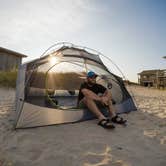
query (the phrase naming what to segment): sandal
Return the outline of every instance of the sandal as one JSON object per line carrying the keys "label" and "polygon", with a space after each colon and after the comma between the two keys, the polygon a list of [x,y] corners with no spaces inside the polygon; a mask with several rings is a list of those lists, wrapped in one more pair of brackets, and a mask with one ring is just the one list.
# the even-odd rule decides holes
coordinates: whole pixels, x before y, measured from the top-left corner
{"label": "sandal", "polygon": [[106,129],[114,129],[116,127],[108,120],[110,119],[103,119],[99,121],[98,125],[99,125]]}
{"label": "sandal", "polygon": [[110,120],[113,122],[119,124],[124,124],[128,121],[126,120],[125,120],[121,117],[120,117],[117,115]]}

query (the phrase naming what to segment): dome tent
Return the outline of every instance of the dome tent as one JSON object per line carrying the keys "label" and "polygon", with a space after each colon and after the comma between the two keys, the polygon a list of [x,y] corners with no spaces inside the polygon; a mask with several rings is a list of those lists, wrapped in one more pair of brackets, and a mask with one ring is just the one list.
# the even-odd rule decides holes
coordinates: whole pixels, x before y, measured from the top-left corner
{"label": "dome tent", "polygon": [[[86,77],[86,73],[91,70],[98,74],[96,81],[106,87],[112,94],[113,99],[113,103],[118,113],[130,112],[136,110],[135,105],[130,95],[126,89],[123,82],[122,78],[112,73],[108,69],[104,64],[101,59],[102,54],[91,49],[84,47],[77,46],[69,43],[60,43],[49,48],[40,58],[24,64],[20,68],[18,74],[17,84],[16,101],[16,121],[15,128],[23,128],[43,126],[50,125],[73,122],[77,122],[91,119],[95,118],[93,114],[89,111],[90,110],[77,108],[77,99],[80,85]],[[103,108],[101,111],[106,115],[108,114],[107,110]]]}

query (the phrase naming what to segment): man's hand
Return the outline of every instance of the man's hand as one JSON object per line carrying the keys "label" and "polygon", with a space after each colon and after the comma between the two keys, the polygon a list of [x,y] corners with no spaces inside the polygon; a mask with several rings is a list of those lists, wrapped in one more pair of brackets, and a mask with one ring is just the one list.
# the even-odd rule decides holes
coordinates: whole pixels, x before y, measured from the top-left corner
{"label": "man's hand", "polygon": [[108,106],[108,97],[103,96],[99,98],[102,98],[100,100],[102,104]]}

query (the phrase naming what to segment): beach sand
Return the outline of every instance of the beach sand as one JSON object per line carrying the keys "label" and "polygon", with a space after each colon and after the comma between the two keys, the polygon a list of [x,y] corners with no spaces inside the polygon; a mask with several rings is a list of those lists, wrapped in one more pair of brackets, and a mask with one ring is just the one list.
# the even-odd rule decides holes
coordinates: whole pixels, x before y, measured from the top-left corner
{"label": "beach sand", "polygon": [[11,89],[6,89],[0,88],[0,166],[166,166],[166,91],[146,88],[135,86],[128,88],[134,94],[139,110],[128,114],[121,115],[128,120],[128,124],[126,127],[117,125],[115,130],[106,130],[97,125],[97,120],[86,121],[79,123],[36,128],[31,129],[13,130],[14,118],[14,110],[15,90]]}

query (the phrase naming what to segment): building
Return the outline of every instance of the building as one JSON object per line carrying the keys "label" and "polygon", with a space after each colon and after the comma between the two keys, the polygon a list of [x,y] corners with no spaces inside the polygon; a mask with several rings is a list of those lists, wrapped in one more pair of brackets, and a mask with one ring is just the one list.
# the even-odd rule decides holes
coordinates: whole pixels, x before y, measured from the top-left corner
{"label": "building", "polygon": [[26,55],[10,50],[9,50],[5,48],[0,47],[0,71],[8,71],[13,70],[18,68],[22,61],[22,58],[28,57]]}
{"label": "building", "polygon": [[138,80],[139,84],[143,86],[154,87],[159,88],[161,87],[166,88],[166,69],[162,69],[164,70],[145,70],[140,73],[138,73]]}

